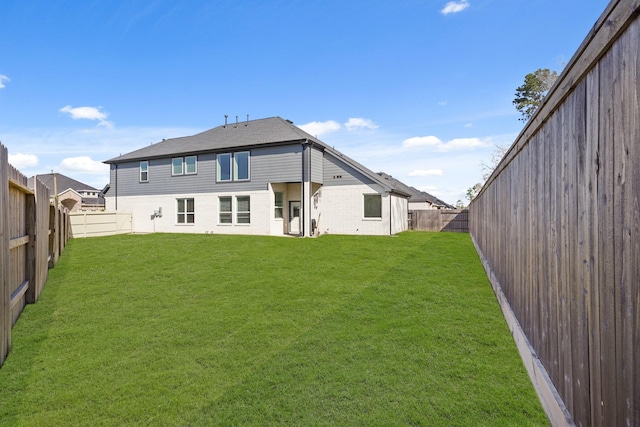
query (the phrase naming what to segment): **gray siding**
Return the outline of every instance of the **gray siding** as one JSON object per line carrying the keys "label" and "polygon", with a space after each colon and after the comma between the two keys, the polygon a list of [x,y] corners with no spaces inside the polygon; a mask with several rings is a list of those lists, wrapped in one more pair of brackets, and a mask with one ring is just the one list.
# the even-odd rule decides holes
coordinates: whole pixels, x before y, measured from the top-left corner
{"label": "gray siding", "polygon": [[340,160],[325,152],[323,164],[323,184],[326,186],[348,185],[371,184],[375,184],[375,182],[353,168],[347,165]]}
{"label": "gray siding", "polygon": [[266,190],[268,182],[301,182],[302,149],[301,145],[282,146],[261,148],[251,150],[250,165],[250,181],[216,183],[216,153],[208,153],[197,155],[197,175],[171,176],[171,158],[155,159],[149,160],[149,180],[145,183],[139,182],[139,161],[117,164],[117,178],[115,167],[111,166],[111,188],[108,196],[127,196],[192,193],[232,192],[243,191]]}
{"label": "gray siding", "polygon": [[317,149],[311,149],[311,182],[318,183],[322,184],[324,176],[323,175],[323,152]]}

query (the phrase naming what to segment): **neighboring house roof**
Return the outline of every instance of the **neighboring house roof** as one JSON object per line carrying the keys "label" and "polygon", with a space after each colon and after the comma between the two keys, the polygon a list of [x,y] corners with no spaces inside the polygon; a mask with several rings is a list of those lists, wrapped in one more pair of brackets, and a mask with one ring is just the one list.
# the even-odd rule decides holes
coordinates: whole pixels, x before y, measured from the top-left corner
{"label": "neighboring house roof", "polygon": [[229,123],[191,136],[168,139],[105,161],[108,164],[116,164],[130,161],[145,160],[156,158],[190,155],[207,152],[240,149],[248,149],[253,147],[275,145],[286,143],[308,142],[320,149],[343,161],[383,187],[387,191],[407,197],[411,195],[387,180],[383,179],[377,174],[294,125],[291,121],[276,117]]}
{"label": "neighboring house roof", "polygon": [[[59,195],[71,189],[81,197],[81,193],[92,192],[100,193],[100,190],[62,174],[58,173],[48,173],[29,178],[30,181],[36,178],[49,188],[50,194],[54,195],[54,187],[56,187]],[[82,197],[82,203],[88,205],[104,205],[104,198],[101,193],[96,197]],[[54,183],[54,175],[55,177],[55,186]]]}
{"label": "neighboring house roof", "polygon": [[447,209],[453,209],[454,207],[432,195],[428,193],[407,185],[398,180],[390,175],[383,172],[379,172],[378,175],[384,179],[392,183],[397,188],[401,191],[406,193],[410,195],[409,202],[412,203],[412,202],[417,203],[426,202],[431,204],[435,206],[443,207]]}

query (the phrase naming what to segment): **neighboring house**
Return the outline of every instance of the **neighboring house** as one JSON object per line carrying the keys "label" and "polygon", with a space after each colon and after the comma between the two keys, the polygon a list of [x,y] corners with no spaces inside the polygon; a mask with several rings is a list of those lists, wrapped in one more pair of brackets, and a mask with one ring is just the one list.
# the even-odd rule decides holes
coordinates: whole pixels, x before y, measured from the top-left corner
{"label": "neighboring house", "polygon": [[224,125],[192,136],[169,139],[106,161],[111,166],[110,187],[105,196],[107,210],[125,211],[133,214],[134,232],[174,232],[311,236],[325,233],[340,234],[391,235],[407,230],[408,200],[410,195],[388,181],[280,117],[274,117]]}
{"label": "neighboring house", "polygon": [[447,203],[428,193],[406,185],[386,173],[380,172],[377,174],[389,181],[398,189],[410,195],[408,206],[408,210],[424,210],[447,209],[455,209],[455,207]]}
{"label": "neighboring house", "polygon": [[68,177],[59,173],[51,173],[49,174],[44,174],[29,178],[30,183],[34,178],[38,179],[48,187],[53,198],[57,189],[59,202],[71,212],[82,211],[100,211],[105,209],[105,200],[101,191],[88,185]]}

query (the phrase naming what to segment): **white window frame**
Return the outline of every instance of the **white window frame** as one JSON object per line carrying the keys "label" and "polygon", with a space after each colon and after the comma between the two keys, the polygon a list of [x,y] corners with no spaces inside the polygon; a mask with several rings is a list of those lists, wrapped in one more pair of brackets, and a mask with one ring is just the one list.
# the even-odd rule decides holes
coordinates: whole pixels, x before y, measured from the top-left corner
{"label": "white window frame", "polygon": [[[195,198],[177,198],[176,201],[176,225],[191,225],[195,224]],[[192,201],[193,206],[191,212],[189,209],[189,201]],[[180,211],[180,204],[181,200],[183,205],[184,211]],[[190,214],[192,217],[190,222],[189,220]],[[182,215],[182,222],[180,219]]]}
{"label": "white window frame", "polygon": [[[139,166],[139,182],[149,182],[149,161],[140,161]],[[146,178],[144,180],[143,177],[143,173],[146,174]],[[143,165],[144,163],[145,167],[143,169]]]}
{"label": "white window frame", "polygon": [[[177,176],[182,175],[184,174],[184,170],[183,157],[174,157],[176,158],[172,158],[171,167],[171,172],[172,176]],[[176,166],[178,166],[179,165],[180,169],[179,173],[175,171]]]}
{"label": "white window frame", "polygon": [[[217,182],[231,182],[233,179],[233,153],[221,153],[216,155],[216,178]],[[228,161],[229,175],[228,179],[222,179],[221,172],[222,171],[221,164],[221,159],[228,156]]]}
{"label": "white window frame", "polygon": [[[183,168],[185,176],[186,175],[190,175],[197,174],[197,156],[193,155],[195,156],[185,156],[184,159],[184,163]],[[189,171],[189,162],[188,164],[189,159],[193,159],[193,165],[194,169],[193,171]]]}
{"label": "white window frame", "polygon": [[[275,191],[277,192],[274,192],[274,219],[283,220],[284,218],[284,192],[279,191]],[[278,204],[278,198],[277,196],[279,193],[281,197],[280,204],[279,206]]]}
{"label": "white window frame", "polygon": [[[250,151],[244,151],[238,152],[233,153],[233,177],[234,181],[249,181],[251,176],[251,166],[250,168],[251,162],[251,158]],[[239,178],[238,173],[240,168],[238,166],[238,155],[246,153],[247,169],[247,178]]]}
{"label": "white window frame", "polygon": [[[363,219],[368,220],[381,220],[382,218],[382,195],[378,193],[370,193],[366,194],[363,194]],[[366,204],[367,197],[371,197],[370,196],[376,197],[379,199],[380,203],[380,216],[367,216],[367,202]]]}
{"label": "white window frame", "polygon": [[[218,196],[218,225],[233,225],[233,196]],[[229,203],[229,211],[222,211],[222,199],[228,199]],[[229,221],[225,223],[222,218],[224,213],[225,219],[228,215]]]}
{"label": "white window frame", "polygon": [[[248,195],[241,195],[235,197],[236,212],[235,213],[236,225],[251,225],[251,218],[250,220],[251,212],[251,197]],[[240,211],[239,207],[240,205],[240,199],[248,199],[248,210],[244,211]],[[242,214],[243,217],[245,214],[248,221],[246,222],[240,220]]]}

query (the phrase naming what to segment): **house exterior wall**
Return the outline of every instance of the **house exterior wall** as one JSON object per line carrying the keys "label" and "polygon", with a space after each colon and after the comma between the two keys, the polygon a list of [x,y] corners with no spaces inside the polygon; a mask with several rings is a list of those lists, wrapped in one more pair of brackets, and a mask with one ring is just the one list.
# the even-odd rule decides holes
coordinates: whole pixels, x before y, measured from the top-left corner
{"label": "house exterior wall", "polygon": [[[313,146],[297,144],[250,149],[250,181],[216,182],[216,153],[199,154],[197,158],[197,174],[171,176],[171,158],[149,159],[148,182],[139,182],[139,161],[120,163],[116,169],[112,164],[111,177],[111,188],[106,198],[106,210],[132,212],[133,232],[171,232],[276,235],[291,233],[306,235],[328,233],[339,234],[387,235],[406,230],[407,199],[386,193],[380,184],[336,156]],[[178,224],[177,199],[194,198],[196,220],[191,224]],[[381,194],[382,210],[381,218],[364,218],[364,194]],[[236,196],[250,196],[250,224],[236,224]],[[233,224],[221,224],[219,220],[219,200],[220,196],[231,196],[233,201]],[[289,217],[290,201],[299,201],[301,205],[300,225],[294,228]],[[275,218],[275,192],[283,192],[283,218]],[[153,215],[161,208],[162,217]],[[228,152],[247,151],[240,149]]]}
{"label": "house exterior wall", "polygon": [[[408,201],[405,197],[401,197],[396,195],[390,195],[391,201],[390,200],[391,220],[391,234],[396,234],[408,230]],[[384,212],[384,206],[383,209]]]}
{"label": "house exterior wall", "polygon": [[322,184],[324,176],[323,173],[323,166],[324,164],[322,151],[314,148],[311,152],[311,182],[316,183]]}
{"label": "house exterior wall", "polygon": [[[223,192],[217,193],[185,193],[165,195],[135,196],[118,197],[118,211],[132,212],[133,231],[139,233],[164,232],[181,233],[202,233],[272,235],[273,199],[273,193],[265,189],[261,191]],[[195,207],[195,220],[193,224],[177,224],[177,199],[193,198]],[[236,196],[250,196],[250,224],[237,224]],[[233,224],[219,224],[219,197],[231,196],[233,205]],[[113,201],[111,197],[107,201],[107,210],[114,210]],[[154,212],[162,207],[162,217],[154,217]],[[281,235],[281,231],[273,234]]]}
{"label": "house exterior wall", "polygon": [[390,226],[389,195],[382,194],[382,217],[374,219],[364,218],[364,195],[378,193],[382,190],[376,185],[369,185],[361,184],[354,185],[324,186],[317,191],[314,197],[318,199],[317,207],[313,209],[314,203],[312,203],[312,218],[316,218],[319,234],[345,234],[368,235],[389,235],[391,230]]}
{"label": "house exterior wall", "polygon": [[[148,182],[140,182],[139,175],[139,169],[140,161],[133,161],[111,166],[110,181],[113,187],[107,197],[115,197],[116,192],[119,197],[191,193],[228,192],[267,190],[268,182],[297,182],[301,181],[302,159],[302,148],[300,144],[250,149],[250,180],[246,181],[216,182],[216,153],[198,154],[197,159],[197,174],[172,176],[171,169],[172,158],[149,159]],[[240,149],[235,151],[246,151]]]}
{"label": "house exterior wall", "polygon": [[327,186],[358,185],[363,183],[366,184],[374,184],[374,181],[364,175],[353,168],[347,165],[329,153],[325,153],[323,160],[323,184]]}

